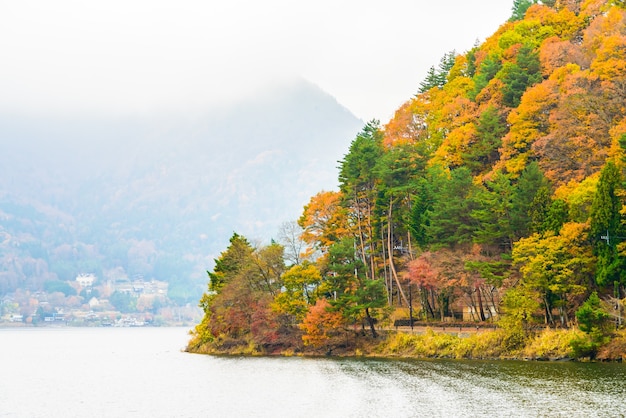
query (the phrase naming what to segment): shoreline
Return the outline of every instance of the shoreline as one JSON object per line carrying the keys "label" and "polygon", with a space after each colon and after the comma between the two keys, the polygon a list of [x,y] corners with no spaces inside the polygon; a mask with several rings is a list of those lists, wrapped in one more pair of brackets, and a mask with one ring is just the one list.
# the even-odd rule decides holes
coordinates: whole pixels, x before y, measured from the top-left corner
{"label": "shoreline", "polygon": [[504,330],[481,329],[470,331],[447,330],[438,332],[428,327],[414,327],[414,331],[394,330],[380,330],[381,334],[379,338],[347,333],[338,337],[334,344],[321,347],[309,347],[301,345],[268,348],[255,346],[251,342],[243,340],[218,343],[206,343],[194,346],[192,337],[184,351],[189,353],[222,356],[332,358],[412,359],[418,360],[437,359],[462,360],[484,360],[488,361],[503,360],[550,362],[608,362],[621,363],[626,361],[626,332],[617,333],[610,342],[600,348],[594,356],[575,356],[570,344],[572,338],[580,338],[583,334],[578,330],[545,330],[519,341],[512,345],[510,337]]}

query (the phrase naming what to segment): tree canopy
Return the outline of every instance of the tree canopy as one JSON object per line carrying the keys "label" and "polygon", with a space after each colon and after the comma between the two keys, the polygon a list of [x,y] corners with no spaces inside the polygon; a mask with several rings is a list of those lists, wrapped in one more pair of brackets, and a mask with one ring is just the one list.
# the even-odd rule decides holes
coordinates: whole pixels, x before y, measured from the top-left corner
{"label": "tree canopy", "polygon": [[[539,323],[569,328],[578,322],[585,332],[603,319],[596,297],[624,298],[626,281],[626,90],[626,11],[620,3],[606,1],[568,2],[515,0],[511,18],[483,43],[464,54],[448,53],[428,73],[417,94],[401,106],[386,126],[375,120],[365,123],[339,164],[338,191],[322,192],[311,198],[298,222],[307,247],[307,262],[282,271],[255,260],[277,253],[251,248],[244,239],[235,234],[228,249],[215,264],[206,304],[216,308],[228,287],[246,285],[258,306],[269,296],[273,314],[287,316],[304,334],[305,343],[329,349],[349,327],[367,329],[372,337],[377,337],[376,325],[385,323],[390,312],[427,320],[500,321],[527,327]],[[208,309],[209,315],[218,315],[217,308]]]}

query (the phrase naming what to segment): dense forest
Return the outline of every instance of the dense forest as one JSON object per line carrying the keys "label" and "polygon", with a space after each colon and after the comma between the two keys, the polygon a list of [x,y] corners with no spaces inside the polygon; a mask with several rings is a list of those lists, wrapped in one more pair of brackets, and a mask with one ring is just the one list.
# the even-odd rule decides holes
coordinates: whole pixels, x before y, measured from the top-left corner
{"label": "dense forest", "polygon": [[497,325],[493,340],[511,353],[529,344],[542,330],[564,330],[564,343],[573,357],[592,357],[621,338],[621,356],[626,355],[622,320],[626,281],[626,9],[623,1],[591,0],[514,1],[512,18],[487,40],[464,53],[449,52],[429,72],[413,97],[400,107],[386,126],[372,120],[362,129],[339,164],[339,191],[322,191],[310,199],[297,223],[283,225],[278,241],[258,248],[236,233],[209,273],[209,286],[200,303],[206,315],[196,328],[188,349],[201,352],[226,351],[234,346],[252,352],[295,351],[328,352],[352,345],[352,335],[373,339],[402,320],[447,324],[453,322]]}

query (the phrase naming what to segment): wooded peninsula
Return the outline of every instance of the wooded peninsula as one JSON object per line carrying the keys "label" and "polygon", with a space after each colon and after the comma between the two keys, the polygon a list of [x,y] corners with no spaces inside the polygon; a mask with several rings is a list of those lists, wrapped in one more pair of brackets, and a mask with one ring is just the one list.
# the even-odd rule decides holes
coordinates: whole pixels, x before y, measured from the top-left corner
{"label": "wooded peninsula", "polygon": [[[205,317],[193,332],[187,351],[202,353],[309,355],[357,355],[477,358],[581,359],[620,360],[626,358],[626,334],[624,315],[626,280],[626,3],[622,0],[515,0],[511,18],[484,42],[462,54],[452,51],[432,67],[415,96],[402,105],[385,126],[374,120],[364,126],[339,164],[339,191],[323,191],[312,197],[297,222],[284,224],[276,241],[268,245],[254,245],[236,232],[210,272],[208,288],[200,302]],[[416,326],[427,327],[423,333],[405,332]]]}

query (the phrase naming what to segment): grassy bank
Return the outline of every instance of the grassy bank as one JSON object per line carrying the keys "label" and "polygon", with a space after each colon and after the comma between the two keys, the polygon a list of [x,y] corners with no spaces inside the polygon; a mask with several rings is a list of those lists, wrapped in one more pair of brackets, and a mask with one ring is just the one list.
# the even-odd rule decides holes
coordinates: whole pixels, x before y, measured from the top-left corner
{"label": "grassy bank", "polygon": [[529,334],[501,329],[497,329],[463,337],[427,330],[422,334],[390,333],[376,348],[374,354],[386,357],[476,359],[513,359],[536,360],[582,360],[621,361],[626,360],[626,330],[615,333],[606,343],[596,347],[593,352],[583,351],[579,348],[581,344],[588,342],[590,336],[577,329],[549,329]]}
{"label": "grassy bank", "polygon": [[349,331],[339,336],[329,345],[315,348],[301,344],[262,346],[256,345],[245,339],[216,341],[194,346],[194,340],[190,341],[187,351],[201,354],[263,356],[261,355],[304,356],[351,356],[397,358],[440,358],[463,359],[512,359],[535,360],[579,360],[622,361],[626,360],[626,329],[616,333],[604,344],[598,347],[592,355],[586,352],[577,352],[575,342],[587,341],[588,335],[577,329],[558,330],[548,329],[530,334],[502,329],[490,330],[463,336],[428,329],[419,333],[408,333],[400,331],[385,331],[376,339]]}
{"label": "grassy bank", "polygon": [[580,332],[571,330],[546,330],[533,337],[528,338],[518,333],[513,333],[500,329],[492,331],[487,331],[463,337],[428,330],[421,334],[391,333],[377,348],[377,354],[388,357],[445,358],[466,359],[558,359],[573,358],[574,354],[568,342]]}

